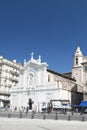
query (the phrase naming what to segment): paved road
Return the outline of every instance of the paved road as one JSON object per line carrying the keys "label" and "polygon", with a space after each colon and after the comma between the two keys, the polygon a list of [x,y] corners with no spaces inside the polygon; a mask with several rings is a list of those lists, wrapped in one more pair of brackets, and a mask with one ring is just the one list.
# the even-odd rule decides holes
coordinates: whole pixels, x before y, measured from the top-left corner
{"label": "paved road", "polygon": [[35,119],[22,119],[24,118],[20,119],[6,118],[0,118],[0,130],[66,130],[64,129],[69,130],[87,130],[87,122],[74,121],[70,121],[56,120],[51,120]]}

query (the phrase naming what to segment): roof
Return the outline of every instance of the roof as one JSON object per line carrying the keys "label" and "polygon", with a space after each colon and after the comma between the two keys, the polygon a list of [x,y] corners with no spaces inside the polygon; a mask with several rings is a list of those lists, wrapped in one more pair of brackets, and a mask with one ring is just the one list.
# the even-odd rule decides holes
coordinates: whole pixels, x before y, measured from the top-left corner
{"label": "roof", "polygon": [[87,61],[81,63],[82,65],[87,64]]}
{"label": "roof", "polygon": [[64,78],[71,80],[76,81],[76,80],[72,78],[60,73],[49,69],[46,70],[49,72],[55,74]]}
{"label": "roof", "polygon": [[64,73],[62,74],[68,77],[72,78],[72,72],[66,72],[68,73]]}

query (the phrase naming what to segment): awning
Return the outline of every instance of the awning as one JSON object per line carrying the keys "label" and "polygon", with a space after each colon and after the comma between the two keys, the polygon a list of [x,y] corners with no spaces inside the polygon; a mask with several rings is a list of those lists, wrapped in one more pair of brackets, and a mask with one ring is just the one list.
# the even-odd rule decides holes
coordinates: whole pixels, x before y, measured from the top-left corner
{"label": "awning", "polygon": [[83,101],[78,105],[81,107],[87,107],[87,101]]}

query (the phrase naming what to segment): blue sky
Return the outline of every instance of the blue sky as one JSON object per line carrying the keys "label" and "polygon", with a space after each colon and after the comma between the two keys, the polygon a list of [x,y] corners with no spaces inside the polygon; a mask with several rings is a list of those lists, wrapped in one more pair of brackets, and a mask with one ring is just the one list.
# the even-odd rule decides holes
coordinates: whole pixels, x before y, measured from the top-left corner
{"label": "blue sky", "polygon": [[0,3],[0,55],[1,55],[10,60],[17,59],[17,62],[23,62],[25,58],[27,61],[31,58],[30,57],[31,52],[34,52],[34,58],[37,59],[39,54],[42,58],[42,62],[47,62],[49,66],[48,67],[48,68],[62,73],[71,71],[73,64],[73,56],[76,49],[78,45],[79,45],[84,55],[87,55],[87,0],[1,0]]}

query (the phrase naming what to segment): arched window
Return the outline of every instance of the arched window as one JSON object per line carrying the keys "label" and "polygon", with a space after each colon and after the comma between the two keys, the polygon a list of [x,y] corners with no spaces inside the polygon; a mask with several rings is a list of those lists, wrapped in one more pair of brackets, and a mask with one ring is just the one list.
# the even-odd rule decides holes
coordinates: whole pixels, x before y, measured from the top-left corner
{"label": "arched window", "polygon": [[50,75],[48,75],[48,82],[50,82]]}
{"label": "arched window", "polygon": [[76,58],[76,66],[78,63],[78,58]]}

